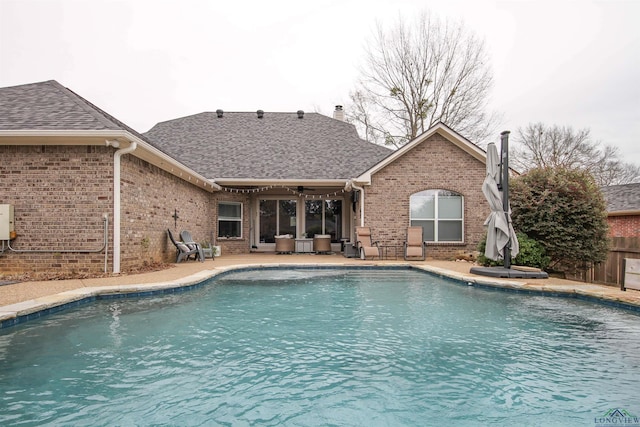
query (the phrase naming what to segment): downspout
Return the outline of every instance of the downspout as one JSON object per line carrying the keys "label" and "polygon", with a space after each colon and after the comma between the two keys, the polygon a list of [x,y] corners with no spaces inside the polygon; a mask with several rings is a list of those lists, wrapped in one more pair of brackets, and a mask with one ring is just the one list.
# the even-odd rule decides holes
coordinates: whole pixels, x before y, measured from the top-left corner
{"label": "downspout", "polygon": [[364,188],[362,187],[357,186],[354,182],[354,180],[350,180],[347,184],[345,188],[350,187],[355,190],[359,191],[361,193],[360,204],[360,226],[364,226],[364,198],[365,194],[364,192]]}
{"label": "downspout", "polygon": [[364,226],[364,214],[365,214],[364,210],[365,204],[364,205],[365,199],[365,195],[364,188],[362,187],[356,186],[353,182],[352,184],[352,188],[356,190],[360,191],[361,195],[360,200],[360,226]]}
{"label": "downspout", "polygon": [[[121,197],[120,192],[121,182],[121,159],[122,155],[132,152],[137,148],[137,144],[134,140],[128,147],[117,150],[114,154],[114,161],[113,165],[114,169],[113,178],[113,254],[113,273],[120,273],[120,239],[121,217]],[[121,145],[119,141],[111,140],[107,140],[105,145],[117,148]]]}

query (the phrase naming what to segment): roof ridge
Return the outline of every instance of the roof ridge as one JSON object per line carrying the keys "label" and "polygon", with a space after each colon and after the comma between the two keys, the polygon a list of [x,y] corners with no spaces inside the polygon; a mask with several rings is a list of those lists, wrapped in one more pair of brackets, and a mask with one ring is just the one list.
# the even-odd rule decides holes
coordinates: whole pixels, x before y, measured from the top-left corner
{"label": "roof ridge", "polygon": [[105,126],[114,126],[121,128],[122,125],[113,120],[113,117],[107,117],[106,113],[70,89],[61,84],[55,80],[50,80],[45,82],[56,88],[60,92],[66,96],[88,113],[94,117]]}
{"label": "roof ridge", "polygon": [[106,125],[114,125],[118,128],[126,131],[155,147],[152,141],[141,133],[132,128],[84,98],[70,89],[65,87],[55,80],[51,80],[50,82],[74,96],[69,97],[88,112],[98,119],[102,123]]}

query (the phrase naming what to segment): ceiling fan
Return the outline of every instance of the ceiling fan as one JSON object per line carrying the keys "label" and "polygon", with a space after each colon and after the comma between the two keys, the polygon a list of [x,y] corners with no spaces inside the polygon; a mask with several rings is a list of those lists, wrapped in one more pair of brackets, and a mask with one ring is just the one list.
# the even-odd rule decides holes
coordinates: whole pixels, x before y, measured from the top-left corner
{"label": "ceiling fan", "polygon": [[315,189],[307,187],[302,186],[298,186],[297,189],[298,193],[304,193],[305,190],[314,191]]}

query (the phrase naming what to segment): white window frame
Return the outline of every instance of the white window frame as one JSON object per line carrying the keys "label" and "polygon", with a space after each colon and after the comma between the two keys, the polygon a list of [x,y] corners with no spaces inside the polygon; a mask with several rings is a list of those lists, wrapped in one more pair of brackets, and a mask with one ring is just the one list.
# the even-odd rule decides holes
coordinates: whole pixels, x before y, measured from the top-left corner
{"label": "white window frame", "polygon": [[[218,201],[218,239],[243,239],[243,216],[244,208],[242,202],[226,201]],[[220,225],[220,221],[237,221],[239,224],[240,236],[221,236],[220,233],[221,228]],[[220,215],[220,205],[231,205],[240,206],[240,217],[228,217]]]}
{"label": "white window frame", "polygon": [[[409,214],[410,225],[413,225],[413,221],[434,221],[434,241],[428,241],[428,243],[448,243],[455,244],[464,243],[465,229],[464,206],[464,196],[461,194],[455,191],[443,189],[427,189],[412,194],[410,195]],[[427,191],[431,191],[435,192],[434,197],[434,218],[413,218],[412,213],[411,198],[420,193],[426,192]],[[452,193],[454,193],[461,198],[461,218],[457,219],[449,218],[438,218],[439,210],[439,197],[441,191]],[[461,225],[461,241],[451,240],[439,240],[439,222],[459,222]]]}

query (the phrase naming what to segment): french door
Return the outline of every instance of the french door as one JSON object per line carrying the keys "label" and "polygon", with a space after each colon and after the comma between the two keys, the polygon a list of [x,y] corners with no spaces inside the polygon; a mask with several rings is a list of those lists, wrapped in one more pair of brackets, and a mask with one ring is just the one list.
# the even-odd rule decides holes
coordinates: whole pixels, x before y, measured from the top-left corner
{"label": "french door", "polygon": [[297,200],[276,200],[264,199],[259,201],[259,239],[260,243],[275,243],[275,235],[289,234],[297,238]]}

